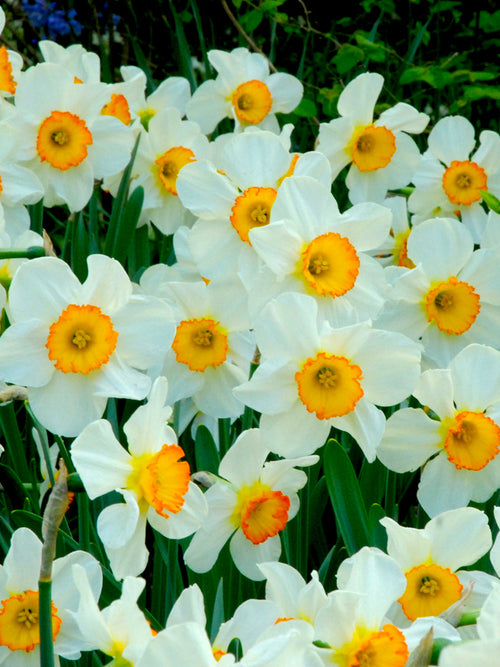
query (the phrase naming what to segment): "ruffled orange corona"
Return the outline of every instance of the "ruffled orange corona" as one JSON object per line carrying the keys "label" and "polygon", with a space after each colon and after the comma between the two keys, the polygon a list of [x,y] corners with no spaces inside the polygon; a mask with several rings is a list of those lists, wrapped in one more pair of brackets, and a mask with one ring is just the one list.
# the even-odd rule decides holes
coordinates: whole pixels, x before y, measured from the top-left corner
{"label": "ruffled orange corona", "polygon": [[248,235],[251,229],[269,224],[272,207],[277,195],[277,191],[273,188],[250,187],[237,197],[232,208],[230,219],[231,223],[236,230],[241,239],[251,245]]}
{"label": "ruffled orange corona", "polygon": [[444,446],[448,455],[448,459],[454,464],[457,469],[464,469],[474,471],[481,470],[498,455],[500,448],[500,428],[492,419],[481,412],[462,411],[456,414],[453,419],[444,420],[442,425],[445,433]]}
{"label": "ruffled orange corona", "polygon": [[190,479],[190,468],[188,462],[179,460],[185,456],[183,449],[179,446],[165,444],[156,454],[145,454],[132,458],[132,465],[133,471],[127,481],[127,487],[135,492],[139,506],[144,512],[150,505],[163,517],[168,518],[169,514],[175,514],[179,512],[185,501],[185,496],[188,491]]}
{"label": "ruffled orange corona", "polygon": [[[0,646],[6,646],[12,651],[20,650],[28,653],[34,649],[40,642],[39,611],[39,591],[27,590],[23,594],[15,595],[2,601],[2,608],[0,612]],[[63,621],[57,614],[57,608],[51,602],[52,624],[52,636],[55,641]]]}
{"label": "ruffled orange corona", "polygon": [[45,161],[55,168],[65,170],[79,165],[88,155],[87,147],[93,143],[92,135],[85,123],[78,115],[65,111],[54,111],[40,125],[37,136],[36,148],[41,161]]}
{"label": "ruffled orange corona", "polygon": [[286,526],[290,504],[290,499],[280,491],[273,490],[268,486],[260,482],[256,482],[251,486],[241,488],[238,493],[238,501],[233,515],[233,519],[236,526],[241,528],[246,538],[254,544],[259,544],[276,535]]}
{"label": "ruffled orange corona", "polygon": [[445,171],[442,178],[442,182],[444,190],[450,202],[459,205],[469,205],[482,199],[481,191],[487,190],[487,176],[483,168],[474,162],[468,161],[460,161],[454,160]]}
{"label": "ruffled orange corona", "polygon": [[102,312],[99,307],[91,305],[80,305],[70,304],[62,313],[58,320],[50,326],[46,347],[49,351],[48,355],[51,360],[55,361],[55,368],[66,373],[70,372],[87,374],[99,368],[108,362],[117,344],[118,334],[114,329],[110,318]]}
{"label": "ruffled orange corona", "polygon": [[360,383],[362,376],[361,368],[344,357],[326,354],[321,352],[314,358],[307,359],[300,370],[295,375],[300,399],[310,413],[314,412],[319,419],[328,419],[345,415],[354,410],[357,403],[364,393]]}
{"label": "ruffled orange corona", "polygon": [[270,111],[272,106],[273,101],[269,90],[266,84],[259,80],[252,80],[241,84],[233,93],[231,99],[234,109],[235,115],[241,123],[257,124],[263,121]]}
{"label": "ruffled orange corona", "polygon": [[407,584],[405,591],[399,601],[406,616],[412,621],[420,617],[437,616],[460,599],[463,587],[458,578],[449,568],[444,568],[434,563],[418,565],[405,573]]}
{"label": "ruffled orange corona", "polygon": [[374,171],[386,167],[390,162],[396,150],[396,142],[394,133],[384,126],[376,126],[372,124],[357,129],[354,134],[347,148],[348,153],[350,154],[354,163],[361,172],[365,172]]}
{"label": "ruffled orange corona", "polygon": [[177,195],[176,184],[177,178],[180,171],[185,165],[196,160],[193,151],[182,146],[178,146],[170,149],[156,159],[155,164],[159,181],[165,190],[173,195]]}
{"label": "ruffled orange corona", "polygon": [[313,292],[323,296],[329,295],[333,297],[342,296],[354,286],[359,273],[360,261],[355,249],[349,241],[338,233],[330,232],[314,239],[302,250],[299,265],[299,274]]}
{"label": "ruffled orange corona", "polygon": [[210,366],[215,368],[226,360],[228,348],[227,334],[220,323],[210,318],[184,320],[178,325],[174,339],[172,343],[172,348],[176,354],[177,362],[186,364],[193,371],[203,372]]}
{"label": "ruffled orange corona", "polygon": [[0,46],[0,90],[14,95],[17,85],[14,79],[12,71],[12,66],[9,60],[8,52],[5,46]]}
{"label": "ruffled orange corona", "polygon": [[455,277],[450,277],[448,280],[440,283],[429,291],[424,302],[428,321],[437,325],[440,330],[449,334],[459,335],[467,331],[473,324],[480,310],[480,297],[475,291],[474,287],[465,282],[459,280]]}
{"label": "ruffled orange corona", "polygon": [[404,667],[409,657],[409,650],[402,632],[392,624],[387,624],[379,631],[371,631],[359,628],[355,632],[352,640],[332,656],[332,662],[340,667]]}
{"label": "ruffled orange corona", "polygon": [[120,94],[112,94],[111,97],[110,102],[103,106],[101,111],[101,115],[109,115],[118,118],[124,125],[129,125],[131,121],[131,116],[128,102],[124,95]]}

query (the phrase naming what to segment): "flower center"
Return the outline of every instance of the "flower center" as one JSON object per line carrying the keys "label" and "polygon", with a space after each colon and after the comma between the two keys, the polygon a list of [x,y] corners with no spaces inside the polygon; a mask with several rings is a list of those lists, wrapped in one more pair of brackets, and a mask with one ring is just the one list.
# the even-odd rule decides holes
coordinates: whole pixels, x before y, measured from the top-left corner
{"label": "flower center", "polygon": [[6,46],[0,46],[0,90],[7,92],[14,95],[17,86],[12,73],[12,66],[9,60],[8,52]]}
{"label": "flower center", "polygon": [[440,283],[428,292],[425,298],[424,306],[427,312],[427,318],[430,323],[435,322],[439,329],[449,334],[459,335],[467,331],[473,324],[480,310],[479,296],[475,291],[474,287],[465,282],[459,280],[455,277],[450,277],[448,281]]}
{"label": "flower center", "polygon": [[359,128],[354,134],[346,149],[351,156],[354,163],[361,172],[373,171],[387,166],[391,160],[396,150],[395,136],[393,132],[384,126],[375,126],[372,124],[367,126]]}
{"label": "flower center", "polygon": [[[20,595],[14,595],[2,601],[2,608],[0,612],[0,646],[7,646],[11,651],[23,650],[28,653],[34,649],[40,642],[39,617],[39,595],[38,591],[29,590]],[[63,621],[56,615],[57,609],[52,602],[51,605],[53,641],[57,637]]]}
{"label": "flower center", "polygon": [[329,355],[321,352],[317,354],[315,358],[309,358],[295,375],[298,388],[299,397],[309,412],[315,412],[318,419],[328,419],[345,415],[354,410],[356,404],[364,393],[360,383],[362,376],[362,369],[344,357]]}
{"label": "flower center", "polygon": [[412,621],[419,617],[432,616],[438,616],[450,606],[460,599],[463,587],[458,578],[449,568],[444,568],[433,563],[416,566],[405,573],[407,584],[405,591],[399,601],[406,616]]}
{"label": "flower center", "polygon": [[178,146],[170,149],[156,159],[155,163],[155,169],[157,169],[157,175],[162,186],[166,191],[177,196],[176,183],[180,170],[187,164],[196,160],[195,156],[192,150],[182,146]]}
{"label": "flower center", "polygon": [[82,373],[86,374],[99,368],[108,361],[116,346],[118,334],[114,329],[110,318],[101,311],[99,307],[90,305],[80,305],[70,304],[62,313],[57,321],[50,326],[46,347],[49,351],[48,355],[51,360],[55,361],[55,368],[64,372]]}
{"label": "flower center", "polygon": [[308,286],[318,294],[323,295],[329,295],[333,297],[341,296],[351,289],[355,284],[359,271],[360,262],[355,249],[349,241],[338,233],[330,232],[314,239],[301,251],[301,259],[298,264],[298,271],[300,276]]}
{"label": "flower center", "polygon": [[231,223],[237,232],[241,239],[251,245],[248,235],[250,230],[255,227],[267,225],[270,220],[271,210],[277,195],[277,191],[273,188],[250,187],[237,197],[232,208],[230,219]]}
{"label": "flower center", "polygon": [[481,191],[487,190],[487,176],[483,168],[474,162],[468,161],[456,161],[455,159],[445,171],[442,178],[442,182],[444,190],[450,202],[459,205],[469,205],[482,199]]}
{"label": "flower center", "polygon": [[226,360],[228,348],[227,334],[218,322],[209,318],[184,320],[178,325],[172,346],[178,362],[187,364],[190,370],[204,372],[209,366],[216,367],[220,365]]}
{"label": "flower center", "polygon": [[143,454],[132,459],[132,471],[127,480],[127,488],[135,492],[141,511],[147,511],[148,506],[152,506],[159,514],[166,518],[171,514],[178,513],[184,504],[185,496],[188,491],[190,479],[190,468],[188,462],[178,460],[185,456],[183,449],[177,445],[164,444],[160,451],[155,454]]}
{"label": "flower center", "polygon": [[258,124],[265,118],[271,109],[273,101],[269,90],[266,84],[258,80],[252,80],[247,82],[240,84],[232,94],[231,99],[236,117],[241,123]]}
{"label": "flower center", "polygon": [[496,457],[500,449],[500,428],[491,418],[480,412],[464,411],[456,414],[454,418],[444,420],[442,425],[444,440],[444,447],[447,451],[448,459],[454,464],[457,469],[476,471],[483,469],[488,463]]}
{"label": "flower center", "polygon": [[112,94],[110,100],[101,110],[101,115],[109,115],[118,118],[124,125],[129,125],[131,121],[131,116],[128,102],[124,95],[120,94]]}
{"label": "flower center", "polygon": [[253,485],[241,488],[238,493],[236,506],[232,516],[234,525],[241,528],[245,536],[254,544],[260,544],[284,529],[288,520],[288,513],[290,506],[290,499],[280,491],[274,491],[268,486],[256,481]]}
{"label": "flower center", "polygon": [[38,131],[36,147],[41,161],[46,161],[53,167],[63,170],[79,165],[88,155],[87,146],[93,143],[92,135],[84,121],[75,114],[69,112],[53,111],[41,124]]}
{"label": "flower center", "polygon": [[402,632],[391,624],[387,624],[379,631],[369,631],[363,628],[357,628],[351,641],[346,644],[336,651],[332,657],[332,662],[340,667],[402,667],[406,664],[409,654],[409,650]]}

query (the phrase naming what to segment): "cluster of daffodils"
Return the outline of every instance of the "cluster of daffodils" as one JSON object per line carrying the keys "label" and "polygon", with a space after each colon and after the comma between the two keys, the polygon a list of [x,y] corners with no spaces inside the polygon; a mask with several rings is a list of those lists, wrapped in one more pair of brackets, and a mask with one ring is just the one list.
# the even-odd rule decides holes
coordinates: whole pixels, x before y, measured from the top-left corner
{"label": "cluster of daffodils", "polygon": [[[77,495],[92,507],[95,525],[87,550],[70,550],[70,535],[53,568],[52,635],[57,660],[77,660],[83,652],[100,651],[114,667],[190,667],[239,664],[255,667],[385,666],[494,664],[500,644],[500,543],[496,540],[500,483],[500,216],[486,206],[500,196],[500,135],[487,129],[478,135],[466,117],[447,116],[428,129],[429,117],[403,101],[376,115],[384,77],[367,71],[346,84],[338,100],[338,117],[321,123],[313,150],[294,151],[292,124],[279,125],[279,113],[293,113],[304,93],[298,78],[271,70],[266,57],[243,48],[207,53],[214,75],[192,91],[186,78],[171,75],[148,96],[145,73],[138,67],[122,66],[120,82],[102,82],[99,57],[76,44],[67,48],[43,40],[38,64],[24,68],[21,55],[0,46],[0,398],[4,404],[19,395],[38,450],[25,467],[39,478],[38,506],[56,479],[58,453],[66,459]],[[343,560],[333,542],[327,563],[304,580],[291,545],[297,520],[310,516],[312,473],[322,475],[323,446],[335,437],[347,453],[390,474],[413,474],[415,528],[396,514],[383,517],[372,532],[383,536],[340,562],[333,591],[323,587],[331,559]],[[143,266],[133,275],[96,240],[86,260],[86,277],[81,281],[33,220],[46,210],[64,211],[70,227],[125,191],[143,190],[136,226],[150,239],[172,244],[174,261]],[[40,617],[38,583],[42,545],[35,533],[2,517],[1,543],[7,553],[0,569],[0,664],[33,667],[40,662]],[[218,567],[263,590],[208,627],[202,583]],[[161,619],[146,611],[159,558],[170,566],[178,560],[185,588]],[[342,211],[331,191],[345,186],[348,203]],[[103,574],[116,585],[112,599],[102,593]],[[8,421],[2,428],[9,445],[4,467],[13,463]],[[436,638],[444,648],[434,659],[430,647]]]}

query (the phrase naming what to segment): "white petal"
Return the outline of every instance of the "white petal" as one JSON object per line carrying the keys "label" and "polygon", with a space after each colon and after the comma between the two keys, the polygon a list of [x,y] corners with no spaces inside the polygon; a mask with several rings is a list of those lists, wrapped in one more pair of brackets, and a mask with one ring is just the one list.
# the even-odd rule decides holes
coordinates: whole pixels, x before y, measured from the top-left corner
{"label": "white petal", "polygon": [[104,420],[100,420],[88,425],[72,443],[71,452],[72,459],[85,487],[87,493],[91,499],[119,488],[125,488],[127,480],[132,471],[130,454],[125,450],[115,437],[110,423]]}
{"label": "white petal", "polygon": [[230,549],[231,555],[236,566],[246,577],[255,581],[263,580],[264,576],[257,566],[258,563],[263,563],[278,560],[281,553],[281,545],[280,536],[276,535],[268,538],[263,542],[259,544],[254,544],[246,538],[243,532],[239,528],[236,532],[230,542]]}
{"label": "white petal", "polygon": [[433,154],[442,162],[449,166],[453,160],[467,160],[474,147],[475,142],[474,135],[474,127],[465,117],[457,116],[449,116],[440,120],[434,127],[429,135],[428,142],[429,148]]}

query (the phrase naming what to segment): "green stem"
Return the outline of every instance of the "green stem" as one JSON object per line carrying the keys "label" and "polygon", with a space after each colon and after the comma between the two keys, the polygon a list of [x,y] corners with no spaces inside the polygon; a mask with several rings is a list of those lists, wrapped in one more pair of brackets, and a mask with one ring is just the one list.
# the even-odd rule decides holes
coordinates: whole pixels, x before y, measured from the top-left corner
{"label": "green stem", "polygon": [[0,259],[26,258],[31,259],[44,256],[46,252],[42,246],[31,246],[27,248],[12,248],[8,250],[0,250]]}
{"label": "green stem", "polygon": [[51,580],[39,582],[39,617],[40,621],[39,625],[40,629],[40,665],[43,667],[55,667],[54,659],[53,642],[52,616],[51,599]]}

